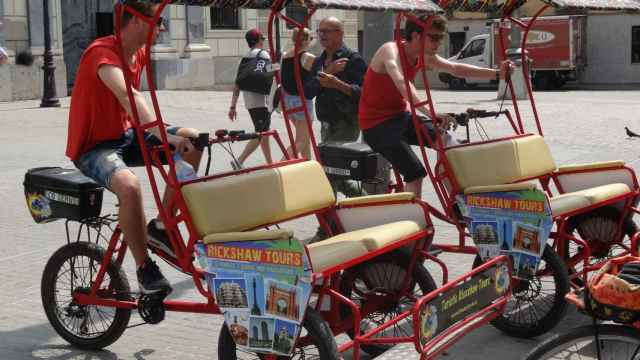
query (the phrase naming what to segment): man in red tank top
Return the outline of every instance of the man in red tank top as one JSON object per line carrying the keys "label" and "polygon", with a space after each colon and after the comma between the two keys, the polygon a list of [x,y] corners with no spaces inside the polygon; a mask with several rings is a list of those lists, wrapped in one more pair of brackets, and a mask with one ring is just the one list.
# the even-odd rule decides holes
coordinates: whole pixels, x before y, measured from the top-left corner
{"label": "man in red tank top", "polygon": [[[119,45],[114,35],[97,39],[83,52],[73,90],[69,114],[68,137],[66,154],[83,173],[116,194],[119,204],[119,222],[138,268],[137,274],[140,291],[147,294],[157,293],[168,294],[171,290],[170,284],[161,273],[157,266],[148,256],[147,241],[171,255],[173,251],[166,232],[156,218],[146,226],[139,178],[127,167],[144,165],[136,133],[132,126],[132,113],[125,83],[124,66],[128,66],[133,84],[133,94],[140,122],[144,124],[155,121],[155,116],[139,90],[145,54],[144,48],[150,25],[155,38],[164,29],[161,18],[157,24],[151,24],[152,17],[158,6],[138,0],[127,0],[121,25],[122,49],[127,64],[122,64]],[[195,150],[188,137],[197,137],[198,131],[194,129],[172,127],[167,129],[169,143],[183,154],[183,158],[197,169],[202,153]],[[160,136],[159,127],[148,128],[144,141],[152,145],[158,145]],[[141,17],[135,16],[130,9],[140,13]],[[165,194],[165,205],[168,200],[170,194]]]}
{"label": "man in red tank top", "polygon": [[[402,175],[406,184],[406,190],[416,193],[417,198],[421,196],[423,178],[426,176],[426,171],[415,153],[411,150],[410,145],[418,145],[418,141],[410,112],[409,99],[414,103],[420,103],[413,81],[417,73],[423,65],[417,63],[420,57],[422,26],[409,20],[405,26],[404,39],[399,50],[396,41],[384,43],[374,55],[366,72],[359,107],[359,125],[363,132],[364,139],[374,151],[378,152],[390,162]],[[510,65],[507,61],[501,65],[501,71],[465,64],[453,63],[437,55],[437,50],[446,32],[446,20],[440,16],[434,16],[431,21],[424,38],[424,63],[428,70],[439,70],[460,78],[495,79],[499,74],[510,70]],[[445,131],[454,120],[448,115],[438,115],[440,122],[435,129],[433,123],[425,117],[421,119],[428,137],[435,141],[435,131]],[[409,68],[406,71],[410,86],[408,92],[405,86],[405,79],[401,66],[400,52],[405,53]],[[421,106],[416,109],[428,117],[429,109],[425,106]]]}

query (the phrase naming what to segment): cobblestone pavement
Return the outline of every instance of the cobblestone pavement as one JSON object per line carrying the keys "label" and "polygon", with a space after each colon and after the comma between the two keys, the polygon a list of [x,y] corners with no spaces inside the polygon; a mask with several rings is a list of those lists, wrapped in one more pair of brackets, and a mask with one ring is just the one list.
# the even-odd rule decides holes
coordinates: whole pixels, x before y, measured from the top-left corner
{"label": "cobblestone pavement", "polygon": [[[59,109],[39,109],[39,101],[0,103],[1,150],[0,210],[0,304],[0,360],[51,359],[61,360],[90,359],[110,360],[117,359],[155,360],[166,359],[216,359],[216,343],[222,317],[171,312],[160,325],[129,328],[118,341],[103,351],[93,352],[81,351],[70,347],[53,331],[44,314],[40,299],[40,280],[44,266],[50,255],[65,242],[64,221],[36,225],[31,219],[25,206],[22,183],[26,169],[41,166],[72,166],[64,156],[69,98],[64,98]],[[623,126],[640,131],[638,91],[574,91],[543,92],[537,95],[538,110],[544,121],[545,136],[551,147],[557,163],[562,164],[614,159],[623,159],[636,168],[640,141],[626,139]],[[240,111],[238,120],[232,124],[225,118],[231,93],[221,92],[186,92],[160,92],[159,97],[164,119],[169,122],[192,126],[209,131],[220,128],[251,128],[247,111]],[[491,358],[517,359],[539,341],[509,338],[488,325],[472,333],[451,349],[446,358],[461,360],[475,360]],[[468,107],[496,110],[500,104],[495,101],[495,91],[458,92],[438,91],[433,94],[440,111],[461,111]],[[161,264],[163,270],[175,287],[173,298],[197,299],[191,279]],[[317,226],[311,217],[284,224],[301,238],[310,237]],[[461,274],[470,268],[472,257],[443,255],[442,259],[449,265],[453,276]],[[482,123],[488,134],[493,137],[507,133],[508,127],[505,122],[486,119]],[[436,221],[437,242],[452,242],[458,237],[451,228]],[[229,158],[220,147],[214,150],[214,170],[229,168]],[[410,347],[398,347],[388,358],[408,360],[414,355]],[[571,313],[559,328],[566,328],[583,321],[578,314]],[[103,205],[103,212],[114,212],[114,197],[108,194]],[[147,215],[156,215],[149,191],[145,194]],[[284,136],[282,116],[276,115],[273,120],[274,126]],[[131,262],[127,261],[126,270],[134,290],[136,286]],[[424,196],[428,201],[438,204],[428,184]],[[249,164],[261,162],[263,157],[258,151],[249,159]],[[524,119],[531,119],[531,108],[524,106]],[[131,324],[140,323],[139,315],[133,314]],[[236,155],[241,151],[241,145],[234,144]],[[138,171],[145,180],[146,175]]]}

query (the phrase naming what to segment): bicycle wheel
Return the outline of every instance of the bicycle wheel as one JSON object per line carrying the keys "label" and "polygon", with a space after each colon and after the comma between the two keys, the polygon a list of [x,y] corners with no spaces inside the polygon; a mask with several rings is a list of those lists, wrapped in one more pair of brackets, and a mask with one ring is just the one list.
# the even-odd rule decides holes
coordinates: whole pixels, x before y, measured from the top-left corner
{"label": "bicycle wheel", "polygon": [[[638,229],[637,226],[631,217],[627,217],[623,220],[622,227],[622,236],[616,240],[613,237],[618,228],[621,215],[620,211],[616,207],[607,206],[582,214],[572,217],[568,222],[566,232],[575,236],[585,241],[589,244],[591,255],[590,263],[593,264],[604,260],[608,258],[619,256],[630,247],[630,239]],[[582,246],[572,241],[565,241],[561,245],[564,249],[566,261],[575,258],[582,253]],[[569,269],[570,272],[581,272],[584,264],[581,260],[576,265]],[[582,282],[581,279],[577,279],[576,285],[581,286]]]}
{"label": "bicycle wheel", "polygon": [[[120,337],[126,328],[130,319],[131,309],[126,309],[89,305],[80,305],[74,302],[73,294],[77,292],[88,292],[99,269],[106,252],[95,244],[86,242],[76,242],[64,246],[55,252],[45,266],[41,283],[41,296],[44,309],[49,321],[57,333],[69,343],[79,348],[86,349],[99,349],[110,345]],[[118,265],[111,262],[104,277],[103,283],[98,292],[100,297],[122,300],[128,299],[130,290],[126,275]]]}
{"label": "bicycle wheel", "polygon": [[[277,360],[286,359],[311,360],[337,360],[341,359],[331,330],[320,314],[311,308],[307,308],[304,320],[302,324],[303,328],[301,332],[299,340],[310,340],[311,344],[303,346],[296,346],[292,357],[282,356],[278,356]],[[218,341],[218,360],[233,360],[240,359],[245,360],[264,359],[264,355],[248,351],[237,347],[233,339],[226,323],[221,328]]]}
{"label": "bicycle wheel", "polygon": [[[525,360],[551,360],[555,359],[572,360],[640,360],[640,333],[635,329],[626,326],[609,324],[610,325],[598,325],[598,332],[599,342],[596,342],[594,325],[588,325],[574,328],[565,333],[556,335],[546,340],[534,348],[530,353],[526,355]],[[600,358],[598,359],[596,344],[600,347]]]}
{"label": "bicycle wheel", "polygon": [[[398,296],[402,282],[406,274],[406,270],[409,260],[395,252],[399,256],[384,256],[346,270],[342,276],[340,290],[343,295],[353,301],[361,308],[365,307],[367,302],[374,302],[383,304],[378,310],[362,318],[361,323],[361,332],[370,331],[387,321],[412,308],[416,299],[431,292],[437,288],[435,282],[425,267],[419,263],[414,266],[412,283],[409,288],[411,293],[404,296]],[[375,336],[412,336],[413,330],[411,318],[407,318]],[[363,344],[360,348],[373,357],[380,355],[391,348],[394,344]],[[349,317],[351,312],[349,307],[342,305],[341,312],[343,317]],[[353,338],[353,332],[349,330],[348,335]]]}
{"label": "bicycle wheel", "polygon": [[[492,325],[511,336],[523,338],[531,338],[545,333],[557,325],[565,315],[567,308],[567,303],[564,297],[569,290],[568,272],[560,257],[550,246],[546,244],[537,273],[529,280],[514,279],[512,290],[512,296],[507,303],[504,312],[492,321]],[[477,255],[472,266],[476,267],[482,264],[481,258]]]}

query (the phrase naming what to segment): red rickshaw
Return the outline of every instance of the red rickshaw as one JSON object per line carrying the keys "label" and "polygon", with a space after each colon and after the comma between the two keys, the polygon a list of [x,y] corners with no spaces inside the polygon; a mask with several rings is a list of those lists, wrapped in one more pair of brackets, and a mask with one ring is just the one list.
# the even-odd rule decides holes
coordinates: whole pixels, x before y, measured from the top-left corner
{"label": "red rickshaw", "polygon": [[[34,183],[36,171],[25,182],[29,208],[37,222],[63,218],[81,225],[74,240],[67,230],[67,244],[53,254],[46,265],[41,284],[42,301],[47,317],[57,333],[72,345],[85,349],[106,348],[122,335],[135,308],[146,323],[159,323],[168,311],[226,315],[217,346],[220,359],[234,359],[247,354],[263,359],[299,358],[340,359],[340,352],[352,348],[354,358],[359,360],[361,347],[374,355],[397,343],[413,343],[424,359],[435,357],[467,332],[495,318],[503,310],[511,291],[511,266],[506,256],[498,256],[438,289],[423,263],[431,258],[446,271],[446,266],[429,252],[434,232],[429,213],[432,207],[409,193],[387,194],[337,201],[320,163],[300,158],[182,181],[177,179],[155,90],[149,56],[153,29],[167,4],[246,7],[269,10],[280,15],[285,2],[237,1],[155,1],[160,5],[151,19],[120,3],[116,7],[116,37],[120,40],[120,17],[126,11],[148,23],[150,29],[146,49],[147,79],[157,121],[141,126],[133,97],[128,71],[124,71],[137,134],[153,127],[159,127],[163,145],[150,148],[142,141],[143,156],[156,203],[176,254],[174,258],[157,249],[156,254],[190,277],[204,301],[175,300],[132,292],[122,265],[128,249],[114,215],[100,215],[101,189],[79,190],[80,203],[94,204],[91,212],[57,213],[64,205],[47,196],[51,183]],[[438,12],[440,7],[428,1],[367,1],[360,4],[343,0],[315,0],[305,2],[311,14],[318,8],[330,8]],[[279,228],[278,223],[313,214],[332,236],[328,239],[308,245],[299,242],[290,231]],[[248,135],[219,133],[208,144],[264,136],[277,136],[274,132]],[[179,208],[173,217],[161,201],[158,184],[163,182],[175,192],[168,205]],[[333,336],[345,333],[352,339],[338,345]],[[168,169],[162,165],[161,153],[168,160]],[[66,190],[58,181],[56,191]],[[59,177],[74,172],[61,170]],[[335,223],[336,231],[326,224]]]}

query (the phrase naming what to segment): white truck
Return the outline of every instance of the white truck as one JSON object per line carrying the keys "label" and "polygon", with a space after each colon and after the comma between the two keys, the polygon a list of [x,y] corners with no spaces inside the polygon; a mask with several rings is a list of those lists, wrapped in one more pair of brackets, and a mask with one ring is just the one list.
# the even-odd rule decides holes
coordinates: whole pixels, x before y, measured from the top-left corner
{"label": "white truck", "polygon": [[[528,35],[527,48],[529,58],[531,62],[531,69],[532,81],[536,89],[540,90],[561,88],[567,81],[576,80],[586,64],[585,36],[586,24],[586,16],[552,16],[538,18]],[[459,53],[449,58],[450,61],[470,64],[482,67],[498,68],[502,58],[499,41],[499,20],[492,20],[487,24],[490,29],[489,33],[475,36],[466,43]],[[460,79],[446,73],[440,73],[438,78],[452,89],[461,89],[481,84],[497,84],[497,80]],[[530,18],[523,18],[523,22],[528,22]],[[505,41],[508,48],[510,42]]]}

